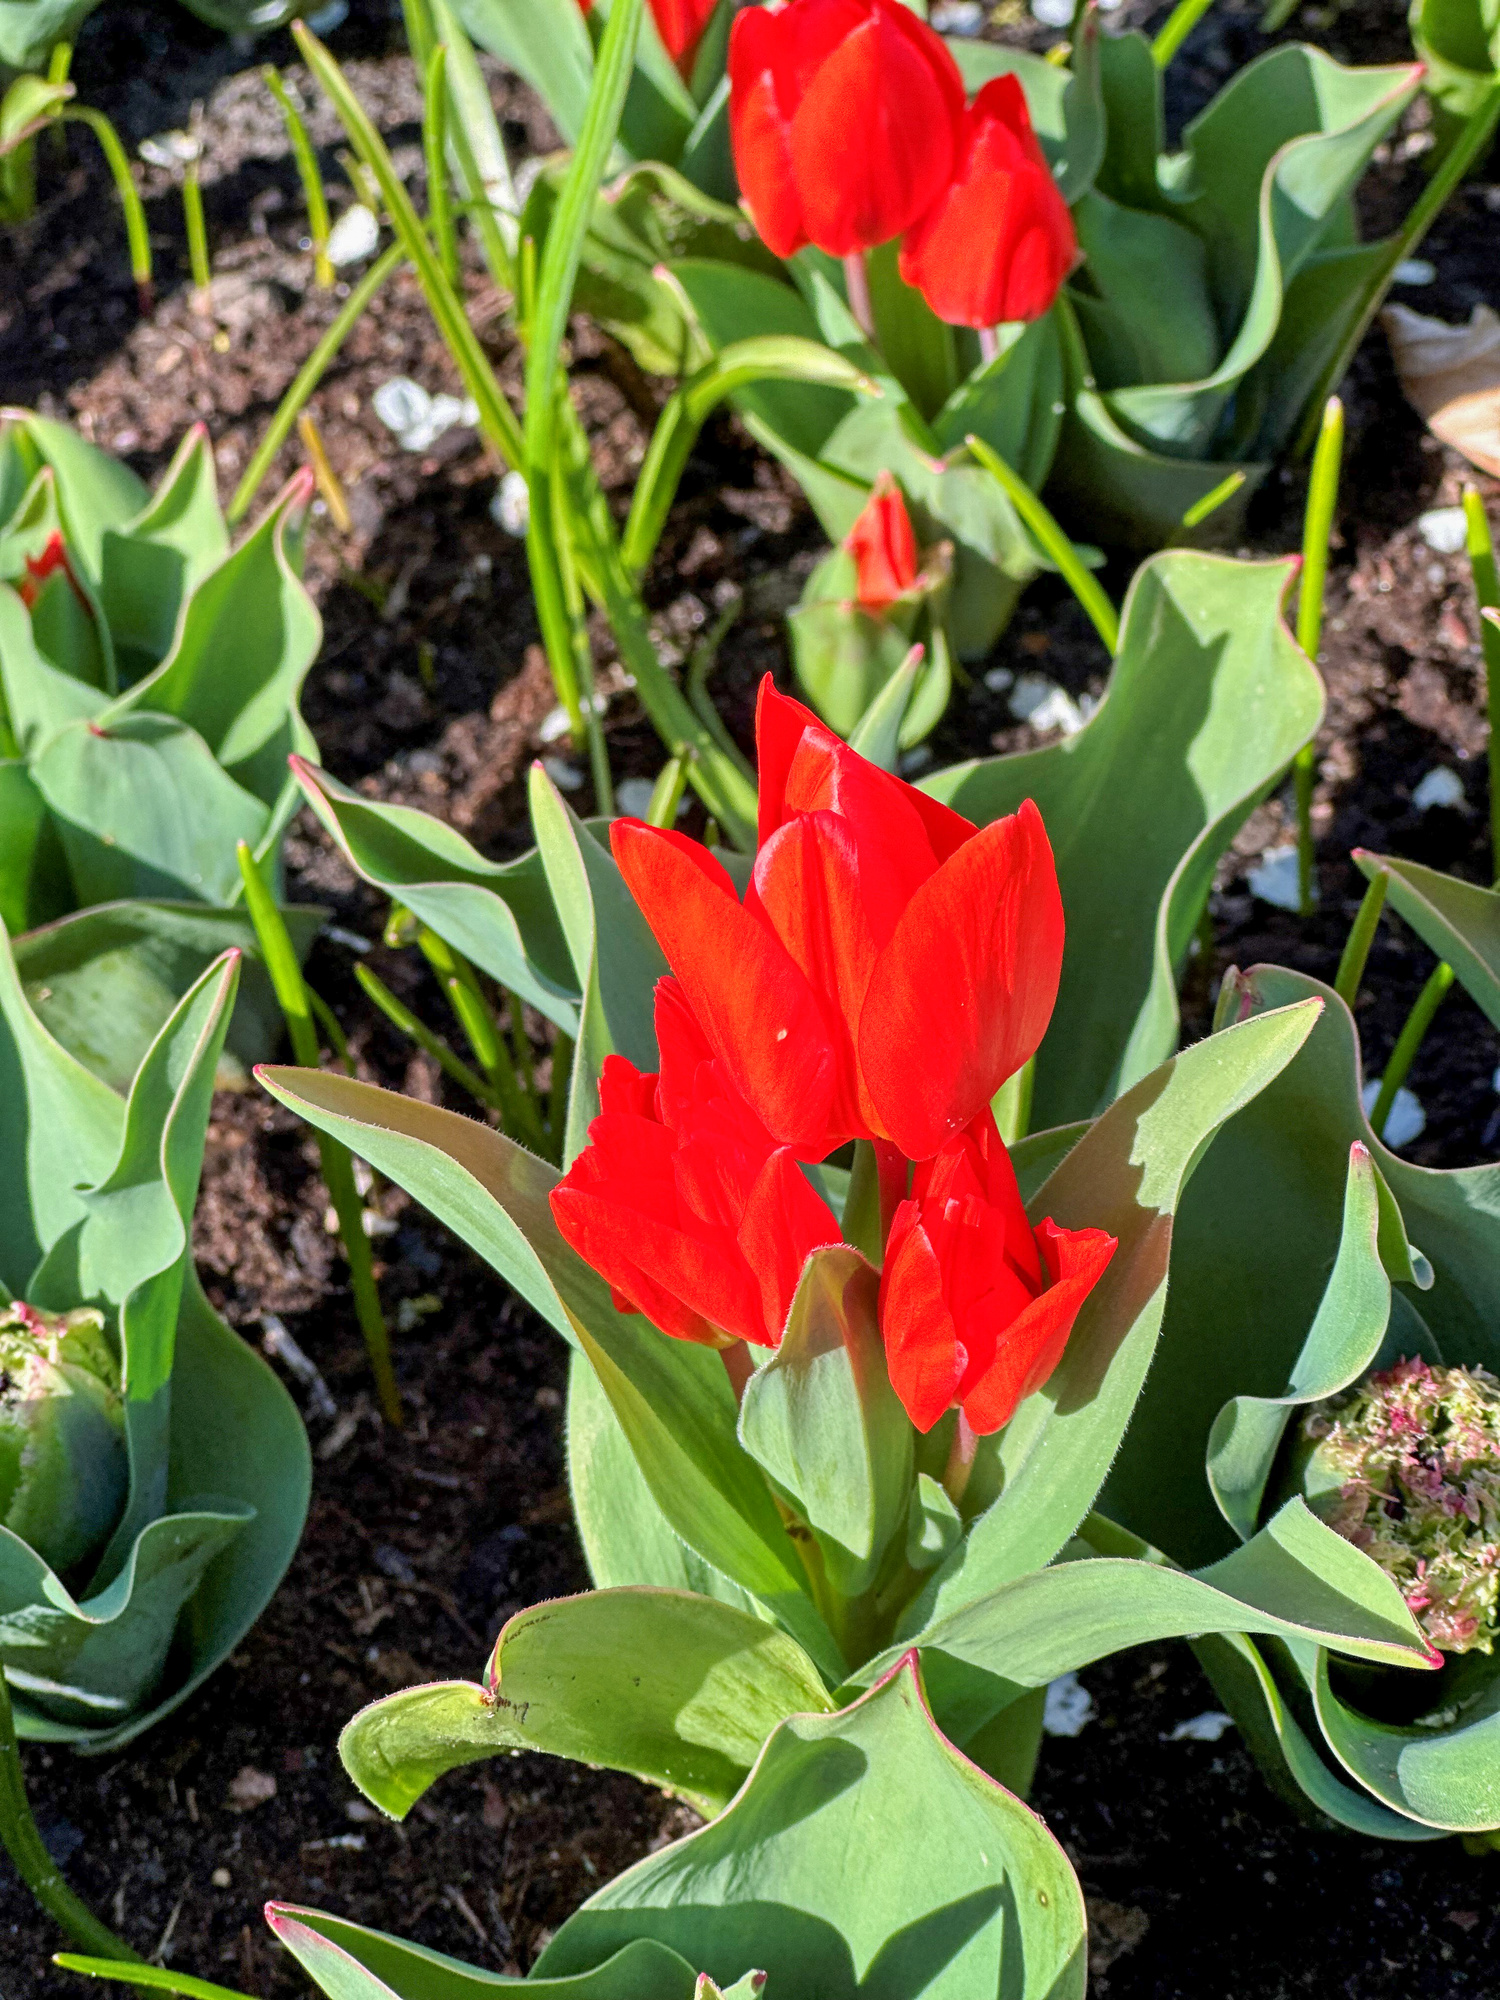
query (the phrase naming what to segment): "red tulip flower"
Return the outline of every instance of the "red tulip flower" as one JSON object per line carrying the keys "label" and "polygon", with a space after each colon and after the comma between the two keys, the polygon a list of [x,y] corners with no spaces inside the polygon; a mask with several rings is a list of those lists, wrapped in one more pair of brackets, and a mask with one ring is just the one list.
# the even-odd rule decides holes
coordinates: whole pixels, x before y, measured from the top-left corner
{"label": "red tulip flower", "polygon": [[1063,914],[1051,848],[1034,803],[981,829],[858,755],[801,705],[778,694],[767,676],[759,700],[760,826],[752,883],[742,904],[724,867],[701,844],[634,819],[616,820],[611,835],[614,857],[678,979],[715,1057],[775,1142],[817,1161],[849,1137],[888,1140],[911,1159],[926,1159],[984,1108],[1005,1079],[1023,1066],[1043,1038],[1057,993],[1063,946]]}
{"label": "red tulip flower", "polygon": [[61,533],[54,530],[39,557],[25,557],[26,574],[17,587],[19,596],[28,610],[33,608],[48,577],[60,570],[66,575],[81,603],[87,605],[74,577]]}
{"label": "red tulip flower", "polygon": [[731,137],[739,182],[760,235],[776,256],[786,257],[809,242],[840,259],[900,236],[940,195],[953,175],[966,95],[956,63],[940,37],[899,0],[791,0],[784,7],[750,6],[738,13],[732,26],[728,60]]}
{"label": "red tulip flower", "polygon": [[964,115],[955,174],[945,193],[908,228],[898,264],[904,282],[919,289],[936,316],[952,324],[984,329],[1008,321],[1030,321],[1045,314],[1077,258],[1077,242],[1071,216],[1033,130],[1019,80],[1011,74],[986,83]]}
{"label": "red tulip flower", "polygon": [[871,497],[847,537],[844,545],[855,558],[857,567],[856,601],[865,609],[880,612],[913,587],[918,576],[918,555],[915,534],[902,494],[890,472],[882,472],[876,480]]}
{"label": "red tulip flower", "polygon": [[589,1144],[551,1195],[552,1214],[565,1241],[609,1282],[618,1309],[641,1312],[667,1335],[723,1348],[738,1340],[777,1347],[806,1258],[818,1247],[841,1240],[838,1222],[785,1147],[778,1147],[729,1082],[671,979],[657,988],[656,1024],[662,1070],[645,1075],[619,1055],[606,1058],[600,1081],[601,1114],[590,1125]]}
{"label": "red tulip flower", "polygon": [[[678,68],[685,76],[690,73],[698,45],[717,6],[717,0],[650,0],[651,11],[663,43]],[[579,0],[581,11],[587,16],[592,10],[592,0]]]}
{"label": "red tulip flower", "polygon": [[889,1236],[880,1289],[880,1320],[891,1381],[916,1428],[925,1434],[956,1402],[975,1435],[993,1433],[1006,1423],[1022,1399],[1044,1384],[1059,1362],[1079,1309],[1110,1261],[1118,1241],[1100,1229],[1069,1231],[1046,1219],[1033,1230],[1024,1211],[1013,1167],[988,1108],[969,1127],[949,1140],[935,1158],[917,1167],[911,1197],[897,1209]]}

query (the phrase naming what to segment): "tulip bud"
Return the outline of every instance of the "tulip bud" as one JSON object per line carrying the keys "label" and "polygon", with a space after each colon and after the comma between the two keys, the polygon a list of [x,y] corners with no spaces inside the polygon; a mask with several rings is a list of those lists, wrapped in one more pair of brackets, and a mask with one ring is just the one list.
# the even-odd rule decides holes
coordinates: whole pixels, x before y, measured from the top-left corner
{"label": "tulip bud", "polygon": [[118,1520],[127,1495],[128,1469],[119,1368],[100,1312],[86,1307],[52,1315],[19,1302],[0,1309],[0,1520],[61,1575],[73,1570],[98,1550]]}
{"label": "tulip bud", "polygon": [[1309,1408],[1300,1427],[1307,1453],[1300,1482],[1308,1504],[1333,1530],[1369,1555],[1397,1584],[1416,1622],[1434,1646],[1445,1653],[1492,1652],[1500,1625],[1500,1382],[1483,1368],[1443,1367],[1412,1358],[1371,1376],[1348,1391]]}
{"label": "tulip bud", "polygon": [[871,497],[843,544],[812,571],[798,607],[788,617],[795,671],[815,706],[835,730],[847,738],[915,643],[924,645],[930,668],[908,712],[910,727],[902,728],[901,743],[907,749],[932,727],[947,704],[949,676],[945,618],[951,586],[952,544],[944,540],[920,552],[904,498],[890,473],[878,476]]}
{"label": "tulip bud", "polygon": [[954,176],[948,188],[908,230],[900,255],[900,275],[920,291],[935,314],[949,323],[983,329],[1007,322],[1035,320],[1047,311],[1077,258],[1077,241],[1071,217],[1034,132],[1020,84],[1013,75],[986,83],[964,115]]}
{"label": "tulip bud", "polygon": [[[699,43],[718,5],[718,0],[650,0],[651,11],[663,44],[684,77],[690,74]],[[592,11],[592,0],[579,0],[580,10],[587,17]]]}
{"label": "tulip bud", "polygon": [[62,536],[54,530],[39,557],[25,557],[25,575],[17,586],[18,593],[27,609],[33,609],[47,579],[59,570],[72,583],[72,574]]}

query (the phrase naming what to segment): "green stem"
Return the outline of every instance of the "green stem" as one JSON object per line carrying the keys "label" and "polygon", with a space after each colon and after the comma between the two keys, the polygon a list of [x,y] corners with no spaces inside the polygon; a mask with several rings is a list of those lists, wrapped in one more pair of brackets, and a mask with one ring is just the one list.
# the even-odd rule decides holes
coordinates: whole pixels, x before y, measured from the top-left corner
{"label": "green stem", "polygon": [[0,1670],[0,1841],[37,1902],[69,1937],[90,1954],[118,1962],[141,1963],[140,1956],[98,1920],[67,1885],[42,1840],[28,1802],[9,1693],[4,1674]]}
{"label": "green stem", "polygon": [[1019,515],[1063,575],[1113,657],[1119,645],[1119,616],[1106,593],[1084,564],[1072,542],[1038,496],[985,441],[972,434],[965,440],[972,456],[997,480]]}
{"label": "green stem", "polygon": [[195,290],[201,294],[207,292],[212,282],[206,223],[196,160],[185,165],[182,187],[182,199],[191,273]]}
{"label": "green stem", "polygon": [[[53,45],[49,58],[47,74],[49,83],[60,85],[68,82],[74,46],[68,41],[61,41]],[[51,144],[55,156],[62,157],[66,152],[66,135],[60,122],[53,122],[51,136]]]}
{"label": "green stem", "polygon": [[349,334],[377,292],[405,258],[405,248],[399,243],[389,246],[354,288],[287,390],[230,503],[226,518],[231,526],[243,518],[300,413]]}
{"label": "green stem", "polygon": [[369,968],[357,964],[354,969],[356,979],[364,992],[395,1027],[438,1063],[443,1072],[485,1107],[499,1109],[496,1096],[482,1077],[459,1057],[445,1040],[428,1029]]}
{"label": "green stem", "polygon": [[[1320,646],[1329,547],[1337,501],[1344,431],[1342,402],[1334,395],[1325,405],[1312,466],[1305,513],[1297,623],[1297,641],[1316,667]],[[1315,779],[1315,745],[1310,742],[1298,752],[1294,765],[1297,810],[1299,907],[1302,915],[1310,915],[1315,904],[1313,840],[1311,810]]]}
{"label": "green stem", "polygon": [[299,20],[290,29],[304,58],[333,104],[360,162],[375,177],[389,221],[417,272],[440,335],[452,355],[466,390],[478,406],[482,433],[505,464],[519,468],[525,461],[522,431],[456,293],[446,275],[381,138],[330,53]]}
{"label": "green stem", "polygon": [[1355,1006],[1367,962],[1383,909],[1389,882],[1389,871],[1380,868],[1370,880],[1342,953],[1334,984],[1335,990],[1352,1012]]}
{"label": "green stem", "polygon": [[1307,412],[1295,449],[1300,456],[1312,446],[1323,397],[1341,380],[1378,309],[1399,264],[1411,256],[1433,222],[1488,144],[1500,114],[1500,77],[1496,79],[1469,116],[1450,151],[1413,206],[1399,232],[1389,241],[1384,258],[1368,283],[1368,294],[1362,309],[1329,362],[1308,402]]}
{"label": "green stem", "polygon": [[1151,49],[1153,59],[1158,69],[1163,70],[1169,65],[1190,33],[1213,4],[1213,0],[1178,0],[1167,21],[1152,42]]}
{"label": "green stem", "polygon": [[1491,533],[1482,497],[1472,483],[1464,488],[1463,499],[1466,520],[1467,544],[1476,599],[1480,612],[1480,635],[1486,674],[1486,701],[1490,728],[1488,751],[1493,879],[1500,884],[1500,625],[1490,613],[1500,612],[1500,582]]}
{"label": "green stem", "polygon": [[124,216],[132,272],[142,313],[150,315],[154,305],[153,273],[148,231],[143,205],[135,185],[130,162],[123,145],[109,120],[91,107],[73,104],[60,113],[63,120],[84,124],[98,141],[115,184]]}
{"label": "green stem", "polygon": [[439,43],[433,47],[426,64],[423,139],[426,172],[429,227],[445,279],[456,291],[462,282],[450,194],[447,165],[447,129],[446,48]]}
{"label": "green stem", "polygon": [[662,769],[654,784],[646,816],[648,824],[668,830],[675,825],[678,809],[687,784],[687,761],[680,757],[672,757]]}
{"label": "green stem", "polygon": [[1451,966],[1444,961],[1435,968],[1410,1012],[1386,1066],[1377,1098],[1370,1116],[1370,1124],[1377,1136],[1382,1137],[1397,1091],[1404,1082],[1438,1007],[1453,984],[1455,976]]}
{"label": "green stem", "polygon": [[1232,497],[1245,484],[1246,474],[1237,468],[1186,509],[1181,518],[1182,527],[1189,530],[1198,527]]}
{"label": "green stem", "polygon": [[552,1159],[561,1166],[565,1140],[567,1113],[574,1046],[571,1040],[559,1030],[555,1035],[551,1054],[552,1066],[548,1100],[548,1125]]}
{"label": "green stem", "polygon": [[336,281],[336,273],[327,253],[327,243],[331,230],[331,221],[322,176],[306,126],[275,65],[265,65],[261,73],[280,108],[299,175],[308,216],[310,237],[314,253],[314,279],[319,288],[331,289]]}
{"label": "green stem", "polygon": [[[323,1178],[340,1225],[354,1302],[383,1413],[394,1428],[403,1423],[400,1396],[391,1360],[388,1334],[374,1278],[372,1253],[363,1226],[363,1204],[356,1188],[350,1151],[340,1142],[321,1132],[316,1137]],[[246,842],[236,845],[246,904],[276,996],[285,1018],[296,1064],[309,1069],[319,1068],[320,1051],[306,987],[286,925]]]}

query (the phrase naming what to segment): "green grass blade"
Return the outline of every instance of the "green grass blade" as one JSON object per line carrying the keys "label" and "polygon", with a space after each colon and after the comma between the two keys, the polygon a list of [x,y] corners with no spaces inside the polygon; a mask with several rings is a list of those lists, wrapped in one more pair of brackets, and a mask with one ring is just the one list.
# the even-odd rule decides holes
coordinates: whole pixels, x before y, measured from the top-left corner
{"label": "green grass blade", "polygon": [[1037,495],[985,441],[971,434],[966,441],[972,456],[997,480],[1017,511],[1073,591],[1113,658],[1119,644],[1119,616],[1103,589],[1084,564],[1072,542]]}

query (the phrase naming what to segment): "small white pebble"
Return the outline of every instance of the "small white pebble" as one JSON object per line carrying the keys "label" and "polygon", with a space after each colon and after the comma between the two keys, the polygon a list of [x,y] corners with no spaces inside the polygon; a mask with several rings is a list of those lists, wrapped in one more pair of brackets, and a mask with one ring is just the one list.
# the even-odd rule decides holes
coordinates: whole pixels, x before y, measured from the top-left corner
{"label": "small white pebble", "polygon": [[1046,676],[1034,673],[1021,675],[1015,682],[1010,697],[1011,712],[1020,720],[1028,722],[1039,731],[1057,728],[1067,737],[1078,732],[1087,718],[1086,710],[1065,690]]}
{"label": "small white pebble", "polygon": [[327,255],[335,267],[341,269],[364,260],[374,253],[379,241],[379,224],[373,212],[366,206],[356,203],[346,210],[332,226],[326,245]]}
{"label": "small white pebble", "polygon": [[195,135],[183,130],[172,130],[146,138],[140,142],[137,149],[139,156],[149,164],[169,168],[188,163],[198,159],[202,151],[202,141]]}
{"label": "small white pebble", "polygon": [[1049,1683],[1046,1692],[1043,1722],[1043,1732],[1051,1736],[1076,1738],[1097,1713],[1092,1697],[1079,1681],[1076,1673],[1068,1673]]}
{"label": "small white pebble", "polygon": [[1227,1730],[1235,1726],[1232,1716],[1220,1711],[1208,1711],[1177,1724],[1163,1740],[1172,1741],[1188,1741],[1214,1743],[1220,1740]]}
{"label": "small white pebble", "polygon": [[[1425,1130],[1426,1116],[1419,1099],[1403,1085],[1396,1091],[1383,1133],[1379,1135],[1387,1147],[1395,1151],[1413,1142]],[[1362,1106],[1367,1117],[1373,1112],[1379,1095],[1382,1079],[1376,1078],[1366,1083],[1361,1095]]]}
{"label": "small white pebble", "polygon": [[655,787],[651,780],[638,777],[622,779],[616,787],[616,803],[620,815],[638,818],[645,818],[649,810]]}
{"label": "small white pebble", "polygon": [[1414,286],[1425,286],[1433,283],[1437,275],[1436,267],[1429,260],[1414,258],[1399,262],[1394,273],[1394,282],[1399,285]]}
{"label": "small white pebble", "polygon": [[[544,746],[561,740],[570,734],[570,724],[566,708],[559,704],[546,715],[537,730],[537,741]],[[605,714],[607,706],[607,696],[597,692],[593,699],[593,706],[596,714]]]}
{"label": "small white pebble", "polygon": [[1003,693],[1013,685],[1015,677],[1011,668],[997,667],[986,672],[983,677],[983,684],[990,692]]}
{"label": "small white pebble", "polygon": [[1285,845],[1267,850],[1256,867],[1248,872],[1247,880],[1253,895],[1277,908],[1295,911],[1300,908],[1297,849],[1295,845]]}
{"label": "small white pebble", "polygon": [[936,0],[929,13],[929,24],[940,34],[961,37],[974,37],[979,35],[984,25],[985,13],[978,0]]}
{"label": "small white pebble", "polygon": [[1034,17],[1046,26],[1061,28],[1070,26],[1074,13],[1073,0],[1031,0],[1031,10]]}
{"label": "small white pebble", "polygon": [[1424,542],[1437,553],[1448,555],[1457,553],[1465,547],[1467,530],[1465,510],[1460,505],[1429,510],[1418,517],[1416,526]]}
{"label": "small white pebble", "polygon": [[550,780],[560,791],[571,792],[581,789],[584,783],[584,774],[578,767],[567,760],[559,757],[547,757],[542,760],[543,768]]}
{"label": "small white pebble", "polygon": [[1436,808],[1464,808],[1466,801],[1465,788],[1459,776],[1448,767],[1437,766],[1428,771],[1413,790],[1411,803],[1416,810],[1424,813]]}
{"label": "small white pebble", "polygon": [[505,532],[518,539],[525,539],[529,525],[529,488],[524,474],[512,469],[500,480],[490,506],[491,519]]}

